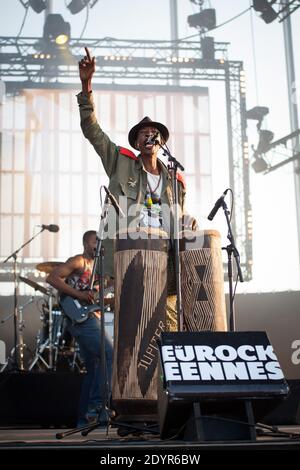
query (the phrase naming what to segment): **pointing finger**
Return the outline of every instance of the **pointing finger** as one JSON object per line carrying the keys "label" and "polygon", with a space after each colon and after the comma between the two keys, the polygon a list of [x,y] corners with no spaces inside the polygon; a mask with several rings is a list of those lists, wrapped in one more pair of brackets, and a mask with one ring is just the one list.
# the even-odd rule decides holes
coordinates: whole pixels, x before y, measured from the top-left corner
{"label": "pointing finger", "polygon": [[89,50],[87,47],[85,47],[86,55],[89,61],[91,61],[91,58]]}

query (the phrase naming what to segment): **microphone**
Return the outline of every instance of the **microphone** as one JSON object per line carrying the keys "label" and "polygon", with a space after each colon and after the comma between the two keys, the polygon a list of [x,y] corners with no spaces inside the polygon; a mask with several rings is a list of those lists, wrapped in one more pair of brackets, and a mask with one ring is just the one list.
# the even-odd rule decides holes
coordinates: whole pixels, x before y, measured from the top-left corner
{"label": "microphone", "polygon": [[125,217],[125,215],[118,203],[116,199],[106,186],[103,186],[104,189],[107,194],[107,198],[109,199],[117,214],[121,217]]}
{"label": "microphone", "polygon": [[222,195],[216,202],[213,208],[209,214],[207,218],[211,221],[212,221],[220,207],[221,207],[225,197],[229,189],[226,189]]}
{"label": "microphone", "polygon": [[46,225],[42,224],[44,225],[39,225],[37,226],[42,227],[43,230],[47,230],[51,232],[58,232],[59,230],[59,226],[57,225],[52,224],[48,225]]}
{"label": "microphone", "polygon": [[153,145],[157,144],[157,140],[156,140],[159,134],[158,130],[153,136],[149,136],[147,139],[145,143],[145,145],[149,144]]}

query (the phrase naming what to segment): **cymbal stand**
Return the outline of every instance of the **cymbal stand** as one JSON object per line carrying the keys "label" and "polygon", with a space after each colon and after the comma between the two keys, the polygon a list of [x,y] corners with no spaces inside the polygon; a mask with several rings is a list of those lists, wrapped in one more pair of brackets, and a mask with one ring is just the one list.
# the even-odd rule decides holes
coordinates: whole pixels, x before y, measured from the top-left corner
{"label": "cymbal stand", "polygon": [[[21,368],[18,359],[17,347],[18,337],[17,328],[18,330],[17,324],[18,326],[18,301],[17,301],[19,293],[19,287],[17,275],[17,253],[15,252],[12,256],[14,261],[13,262],[13,267],[14,289],[14,307],[13,311],[14,325],[14,347],[13,351],[12,370],[15,371],[21,370]],[[8,258],[3,262],[5,263],[9,258]]]}
{"label": "cymbal stand", "polygon": [[[24,345],[23,330],[25,327],[23,319],[23,310],[30,304],[34,301],[34,296],[31,296],[29,300],[23,305],[17,307],[18,312],[17,317],[17,323],[18,321],[17,328],[18,334],[17,336],[18,340],[16,345],[12,349],[9,357],[6,362],[3,366],[0,371],[1,372],[7,368],[8,366],[10,358],[13,357],[15,361],[16,351],[18,356],[19,362],[19,371],[25,371],[24,360],[24,351],[27,347],[25,343]],[[0,323],[4,323],[14,315],[14,312],[3,319]],[[14,366],[14,361],[12,361],[12,362]]]}
{"label": "cymbal stand", "polygon": [[75,342],[74,345],[73,353],[70,359],[69,358],[69,363],[70,371],[75,372],[77,369],[77,372],[81,372],[83,371],[85,366],[83,365],[82,360],[80,356],[80,353],[78,343]]}
{"label": "cymbal stand", "polygon": [[24,351],[27,346],[24,344],[23,329],[25,328],[23,318],[23,311],[26,306],[33,302],[34,298],[32,295],[31,298],[23,305],[18,307],[19,316],[18,317],[18,327],[19,335],[18,337],[19,339],[17,347],[19,347],[19,352],[20,370],[24,371]]}
{"label": "cymbal stand", "polygon": [[52,291],[50,287],[48,291],[48,295],[49,301],[48,299],[49,311],[49,367],[48,367],[51,372],[53,369],[53,334],[52,330],[53,324],[53,317],[52,313],[53,307],[53,300]]}
{"label": "cymbal stand", "polygon": [[14,288],[14,307],[13,311],[14,323],[14,354],[12,364],[12,371],[18,371],[23,369],[19,366],[20,358],[18,358],[17,347],[17,343],[18,337],[17,333],[18,325],[18,296],[19,292],[18,288],[17,267],[17,256],[18,252],[22,249],[44,230],[44,227],[32,237],[19,248],[7,257],[3,262],[4,265],[9,259],[13,258],[13,266]]}
{"label": "cymbal stand", "polygon": [[28,369],[30,371],[32,370],[34,366],[39,362],[37,361],[41,361],[47,369],[49,369],[49,365],[43,357],[42,354],[48,345],[49,339],[49,337],[45,342],[40,345],[39,344],[38,342],[37,346],[36,353],[34,358]]}
{"label": "cymbal stand", "polygon": [[[42,344],[38,344],[37,347],[35,356],[32,362],[29,367],[29,372],[36,365],[38,361],[41,361],[47,369],[47,370],[51,371],[55,370],[53,359],[53,354],[54,348],[56,351],[55,359],[56,357],[57,359],[58,345],[54,346],[53,339],[53,293],[51,288],[48,289],[48,306],[49,310],[48,327],[49,327],[48,334],[48,338]],[[48,348],[48,364],[42,355],[46,348]],[[55,362],[56,365],[56,359]]]}

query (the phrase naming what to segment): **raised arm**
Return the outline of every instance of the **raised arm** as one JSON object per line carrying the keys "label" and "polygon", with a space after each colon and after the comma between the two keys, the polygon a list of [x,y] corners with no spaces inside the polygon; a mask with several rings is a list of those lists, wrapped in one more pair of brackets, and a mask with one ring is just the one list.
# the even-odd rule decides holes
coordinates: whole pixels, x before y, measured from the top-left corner
{"label": "raised arm", "polygon": [[95,57],[91,57],[89,50],[86,46],[85,49],[86,54],[83,59],[79,62],[79,74],[82,85],[82,92],[84,93],[88,93],[92,91],[92,78],[95,71]]}
{"label": "raised arm", "polygon": [[80,113],[81,126],[83,134],[90,142],[93,146],[95,150],[101,158],[105,170],[108,176],[111,177],[115,169],[118,156],[118,148],[102,130],[97,120],[94,109],[94,103],[92,93],[92,78],[95,71],[95,57],[91,57],[89,50],[86,46],[85,49],[86,56],[79,62],[79,74],[82,86],[82,92],[77,96]]}

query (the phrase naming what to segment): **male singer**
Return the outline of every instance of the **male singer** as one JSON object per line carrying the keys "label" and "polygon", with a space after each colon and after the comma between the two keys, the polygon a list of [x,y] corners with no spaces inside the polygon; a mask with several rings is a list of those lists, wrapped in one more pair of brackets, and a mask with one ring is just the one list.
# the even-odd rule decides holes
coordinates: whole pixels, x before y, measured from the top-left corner
{"label": "male singer", "polygon": [[[165,144],[169,137],[169,132],[166,126],[159,122],[153,121],[148,117],[144,118],[129,131],[128,138],[130,146],[139,151],[138,157],[131,150],[119,146],[112,142],[101,128],[95,116],[92,89],[92,78],[95,71],[95,57],[91,57],[89,50],[85,47],[86,55],[79,63],[79,73],[82,86],[82,90],[77,96],[80,111],[81,127],[84,135],[90,142],[101,159],[105,170],[110,179],[108,188],[118,201],[121,196],[125,196],[127,204],[127,226],[147,226],[160,228],[172,234],[172,220],[169,209],[173,201],[171,178],[167,168],[158,157],[159,143]],[[105,249],[105,272],[113,277],[113,239],[109,235],[104,241],[103,245]],[[168,302],[167,329],[176,329],[176,297],[169,295]],[[168,294],[175,294],[174,285],[174,267],[172,257],[169,257],[168,270]],[[183,215],[185,193],[185,186],[182,176],[177,172],[179,203]],[[184,215],[184,226],[195,229],[196,221]]]}

